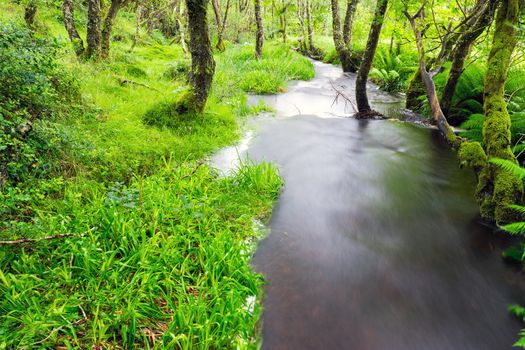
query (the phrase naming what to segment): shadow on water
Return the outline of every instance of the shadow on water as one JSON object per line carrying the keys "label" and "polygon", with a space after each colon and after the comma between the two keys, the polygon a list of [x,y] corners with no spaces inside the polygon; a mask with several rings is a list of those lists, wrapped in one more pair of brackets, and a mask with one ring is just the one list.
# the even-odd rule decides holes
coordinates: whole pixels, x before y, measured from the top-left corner
{"label": "shadow on water", "polygon": [[[350,114],[343,106],[330,106],[334,95],[327,82],[334,80],[352,96],[353,76],[341,76],[337,68],[316,63],[318,77],[311,82],[296,83],[286,94],[263,98],[277,109],[277,118],[265,120],[247,151],[251,159],[276,161],[285,180],[285,186],[275,207],[270,225],[272,233],[260,243],[253,262],[255,269],[263,273],[268,281],[265,291],[263,319],[263,349],[276,349],[429,349],[493,350],[510,349],[518,334],[521,324],[506,311],[507,305],[522,300],[523,287],[518,274],[503,263],[500,253],[506,242],[478,222],[478,208],[473,198],[475,179],[471,170],[458,168],[457,160],[435,131],[393,121],[360,121],[349,118],[333,118]],[[371,85],[371,101],[377,106],[386,100],[386,105],[399,105],[399,97],[382,94]],[[294,105],[303,107],[301,115],[293,116]]]}

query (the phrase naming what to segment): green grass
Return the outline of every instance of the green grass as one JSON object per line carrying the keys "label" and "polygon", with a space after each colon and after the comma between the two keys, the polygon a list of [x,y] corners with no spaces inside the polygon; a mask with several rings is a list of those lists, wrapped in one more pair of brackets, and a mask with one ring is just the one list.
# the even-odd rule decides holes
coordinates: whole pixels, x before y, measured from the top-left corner
{"label": "green grass", "polygon": [[[133,179],[129,185],[115,184],[108,190],[99,184],[82,181],[67,184],[64,197],[52,206],[40,208],[34,223],[27,225],[28,232],[36,235],[74,232],[80,237],[51,240],[0,249],[0,348],[40,347],[90,348],[94,345],[110,348],[169,348],[194,349],[255,348],[257,337],[256,326],[259,304],[252,310],[246,304],[250,297],[259,297],[262,278],[249,269],[251,240],[256,234],[253,219],[268,217],[272,202],[280,189],[281,181],[274,168],[266,164],[242,167],[231,177],[219,178],[206,166],[191,164],[167,164],[163,170],[152,176]],[[90,230],[83,238],[80,233]]]}
{"label": "green grass", "polygon": [[[67,146],[60,150],[60,169],[43,178],[28,178],[17,186],[2,186],[0,193],[0,240],[33,239],[70,232],[76,236],[16,245],[0,245],[0,348],[121,348],[242,349],[258,347],[258,322],[262,277],[250,271],[249,262],[254,243],[262,233],[256,229],[258,220],[266,220],[282,183],[277,170],[269,164],[244,164],[230,177],[222,178],[201,161],[219,148],[234,143],[240,135],[239,125],[245,117],[266,109],[264,105],[248,106],[246,92],[271,93],[285,90],[289,79],[311,79],[314,73],[312,64],[286,46],[267,42],[263,60],[255,61],[252,45],[228,45],[226,52],[216,55],[217,67],[211,94],[205,112],[198,116],[180,115],[166,108],[180,97],[187,88],[184,74],[172,74],[174,65],[190,60],[181,49],[156,33],[151,37],[144,34],[133,52],[129,52],[134,31],[134,14],[121,12],[114,29],[124,40],[112,42],[110,61],[102,63],[78,62],[72,53],[56,6],[40,4],[37,16],[37,31],[59,39],[63,48],[59,58],[63,70],[77,78],[82,98],[69,112],[49,121]],[[0,20],[23,22],[21,6],[2,0],[0,4]],[[77,11],[77,23],[82,34],[86,22],[81,6]],[[48,158],[38,160],[39,166],[46,166]],[[254,306],[246,305],[254,297],[258,299]]]}

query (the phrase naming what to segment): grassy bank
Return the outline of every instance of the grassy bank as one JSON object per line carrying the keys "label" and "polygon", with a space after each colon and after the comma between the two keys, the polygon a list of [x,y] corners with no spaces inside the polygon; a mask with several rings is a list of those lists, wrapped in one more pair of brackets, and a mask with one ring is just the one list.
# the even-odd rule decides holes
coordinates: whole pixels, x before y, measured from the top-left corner
{"label": "grassy bank", "polygon": [[[229,45],[226,52],[216,55],[217,69],[211,95],[205,113],[198,116],[178,115],[166,107],[184,93],[189,56],[158,33],[142,34],[140,43],[131,52],[134,14],[123,12],[116,24],[119,40],[112,43],[112,57],[107,63],[78,62],[72,53],[60,20],[60,8],[51,5],[38,9],[36,38],[56,37],[56,59],[45,72],[37,72],[42,79],[61,82],[63,77],[69,77],[64,89],[56,89],[52,83],[44,90],[58,97],[33,119],[31,134],[10,149],[16,161],[5,161],[10,166],[26,159],[23,168],[1,169],[7,180],[2,182],[0,208],[1,225],[0,240],[27,240],[19,244],[0,245],[0,348],[170,348],[193,349],[256,348],[258,341],[257,325],[262,278],[250,270],[249,263],[254,240],[258,239],[257,221],[267,219],[282,183],[276,169],[268,164],[244,164],[230,177],[222,178],[202,160],[219,148],[237,141],[244,118],[267,107],[247,105],[246,92],[271,93],[285,90],[289,79],[310,79],[313,75],[312,64],[284,45],[268,43],[262,61],[253,59],[253,45]],[[22,6],[1,0],[2,25],[12,20],[20,27],[23,20]],[[20,69],[33,74],[21,59]],[[21,119],[26,118],[26,110],[17,109]],[[10,118],[10,110],[2,110],[3,118]],[[19,57],[15,47],[11,57]]]}

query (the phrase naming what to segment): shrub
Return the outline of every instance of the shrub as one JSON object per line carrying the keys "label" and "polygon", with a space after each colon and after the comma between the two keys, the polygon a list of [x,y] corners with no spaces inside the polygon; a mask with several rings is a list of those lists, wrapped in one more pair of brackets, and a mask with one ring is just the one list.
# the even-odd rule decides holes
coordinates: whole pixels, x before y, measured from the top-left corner
{"label": "shrub", "polygon": [[[51,121],[63,114],[72,100],[79,98],[79,89],[74,79],[60,71],[56,59],[58,48],[57,42],[46,37],[38,37],[25,28],[12,24],[0,25],[0,91],[0,185],[19,182],[30,173],[35,176],[47,173],[53,166],[48,162],[56,153],[61,138],[59,128]],[[45,163],[43,155],[47,155]]]}

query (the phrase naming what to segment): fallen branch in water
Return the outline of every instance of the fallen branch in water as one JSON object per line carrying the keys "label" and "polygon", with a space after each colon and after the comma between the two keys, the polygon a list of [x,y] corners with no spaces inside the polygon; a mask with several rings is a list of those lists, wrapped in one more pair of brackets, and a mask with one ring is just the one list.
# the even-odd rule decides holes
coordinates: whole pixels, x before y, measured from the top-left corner
{"label": "fallen branch in water", "polygon": [[69,237],[81,238],[83,237],[90,232],[91,232],[98,226],[96,226],[80,234],[73,233],[69,233],[59,234],[38,238],[32,239],[34,238],[25,238],[16,240],[0,241],[0,245],[14,245],[28,243],[33,243],[42,241],[51,240]]}
{"label": "fallen branch in water", "polygon": [[331,106],[333,106],[338,103],[339,98],[342,98],[345,103],[345,109],[348,104],[350,104],[355,113],[357,113],[358,112],[357,107],[355,104],[346,94],[336,87],[333,81],[329,81],[333,89],[336,93],[334,100]]}

